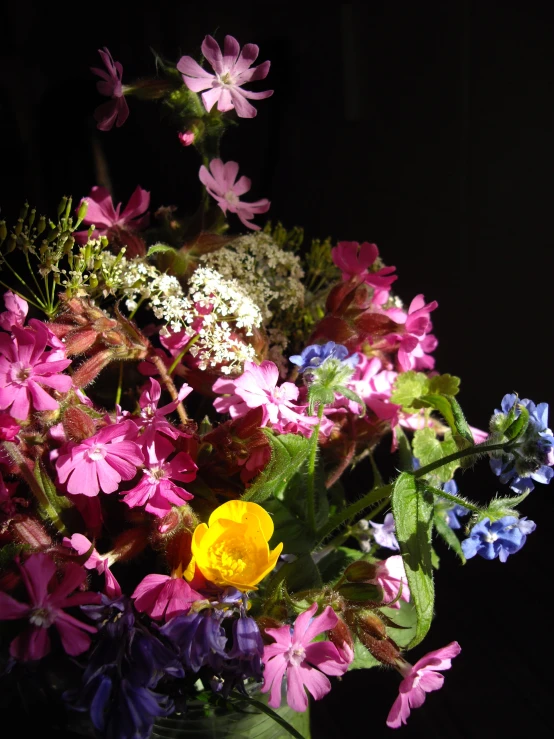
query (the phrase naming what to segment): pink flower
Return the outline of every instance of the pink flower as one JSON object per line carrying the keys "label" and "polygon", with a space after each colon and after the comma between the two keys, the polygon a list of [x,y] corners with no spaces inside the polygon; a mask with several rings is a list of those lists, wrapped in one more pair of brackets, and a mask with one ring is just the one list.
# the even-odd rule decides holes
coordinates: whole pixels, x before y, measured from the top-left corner
{"label": "pink flower", "polygon": [[[114,561],[113,556],[107,555],[101,555],[93,548],[91,554],[83,566],[87,569],[96,569],[99,574],[104,574],[105,578],[105,592],[108,597],[112,599],[117,598],[122,594],[121,587],[112,573],[109,568],[110,564]],[[76,533],[71,538],[65,537],[62,542],[64,546],[74,549],[81,556],[87,553],[92,548],[92,542],[82,534]]]}
{"label": "pink flower", "polygon": [[100,595],[89,592],[80,592],[70,595],[74,591],[83,583],[86,577],[85,570],[72,562],[65,567],[63,580],[59,583],[55,577],[56,566],[49,556],[43,553],[31,554],[19,568],[28,593],[30,603],[20,603],[7,594],[0,591],[0,620],[11,620],[25,618],[29,619],[29,627],[11,642],[10,653],[14,658],[21,660],[39,660],[50,652],[50,639],[47,630],[54,624],[60,635],[62,645],[67,654],[74,656],[84,652],[90,647],[90,637],[83,632],[96,633],[96,628],[80,621],[65,612],[65,608],[100,602]]}
{"label": "pink flower", "polygon": [[28,311],[28,303],[23,299],[12,292],[8,291],[3,295],[4,303],[6,308],[5,312],[0,313],[0,328],[10,332],[13,326],[23,327]]}
{"label": "pink flower", "polygon": [[367,271],[373,265],[379,255],[378,247],[374,244],[342,241],[332,251],[332,260],[341,271],[343,280],[348,280],[354,276],[363,275],[363,281],[380,291],[380,299],[383,303],[388,296],[389,288],[398,277],[392,274],[396,267],[383,267],[376,271]]}
{"label": "pink flower", "polygon": [[181,144],[186,147],[193,144],[196,137],[194,131],[186,130],[188,131],[179,132],[178,137]]}
{"label": "pink flower", "polygon": [[455,657],[460,653],[461,649],[457,642],[452,642],[445,647],[428,653],[413,666],[405,662],[399,669],[404,678],[399,687],[399,694],[391,709],[386,722],[390,728],[397,728],[406,723],[412,708],[418,708],[424,703],[427,693],[441,688],[445,677],[436,671],[451,669],[451,659]]}
{"label": "pink flower", "polygon": [[216,201],[225,214],[228,210],[238,216],[243,225],[254,230],[259,230],[260,227],[250,222],[254,215],[267,212],[270,206],[270,200],[262,199],[252,203],[245,203],[240,200],[240,196],[249,191],[251,187],[251,182],[249,178],[243,176],[236,182],[239,168],[238,163],[232,161],[224,163],[219,159],[212,159],[208,168],[202,165],[199,172],[199,177],[209,193]]}
{"label": "pink flower", "polygon": [[152,619],[168,621],[175,616],[186,613],[190,610],[191,605],[197,600],[202,600],[202,596],[198,593],[181,577],[173,578],[167,575],[155,574],[149,574],[139,584],[131,596],[134,600],[136,609],[140,612],[146,612]]}
{"label": "pink flower", "polygon": [[66,358],[61,350],[46,352],[45,349],[50,337],[47,327],[37,320],[33,329],[13,325],[11,338],[6,334],[0,334],[0,359],[0,410],[9,409],[9,413],[13,418],[27,420],[32,403],[33,409],[39,411],[56,410],[60,404],[44,390],[42,385],[66,393],[72,385],[71,376],[60,374],[72,361]]}
{"label": "pink flower", "polygon": [[234,37],[227,35],[224,40],[223,55],[216,39],[207,35],[202,44],[202,53],[215,71],[215,75],[207,71],[189,56],[183,56],[177,64],[177,69],[182,73],[184,82],[190,90],[196,93],[206,90],[201,97],[208,113],[217,101],[218,111],[223,112],[235,109],[239,117],[252,118],[257,114],[256,109],[248,102],[247,98],[256,100],[268,98],[273,94],[273,90],[261,92],[251,92],[241,88],[246,83],[264,79],[269,71],[271,62],[267,61],[256,67],[249,69],[259,55],[259,47],[254,44],[247,44],[241,52],[239,43]]}
{"label": "pink flower", "polygon": [[286,673],[287,681],[287,703],[295,711],[302,712],[306,710],[308,702],[305,687],[317,701],[322,698],[331,690],[331,685],[326,675],[343,675],[348,668],[344,653],[340,654],[335,645],[328,641],[322,641],[311,643],[316,636],[335,627],[339,619],[329,605],[314,619],[318,604],[314,603],[310,608],[297,617],[293,630],[287,625],[277,628],[266,629],[266,633],[274,638],[276,642],[265,647],[263,661],[265,666],[262,692],[272,691],[267,705],[277,709],[281,703],[281,684]]}
{"label": "pink flower", "polygon": [[12,416],[6,413],[0,413],[0,441],[14,441],[21,430],[19,425],[12,417]]}
{"label": "pink flower", "polygon": [[135,424],[130,420],[122,423],[104,427],[95,435],[78,444],[71,442],[66,448],[65,454],[61,452],[56,462],[59,483],[67,483],[67,491],[72,494],[91,496],[97,496],[100,489],[107,494],[116,491],[121,480],[130,480],[135,476],[137,469],[144,461],[140,448],[132,439],[136,438],[138,430]]}
{"label": "pink flower", "polygon": [[404,333],[392,334],[386,337],[390,344],[399,341],[398,356],[398,363],[402,371],[426,369],[432,369],[434,365],[434,359],[428,355],[436,348],[438,343],[435,337],[429,333],[433,327],[429,314],[439,306],[435,300],[426,305],[421,293],[412,300],[407,314],[396,309],[393,318],[397,323],[404,324]]}
{"label": "pink flower", "polygon": [[[385,600],[389,604],[396,599],[402,586],[400,599],[409,602],[410,598],[410,593],[404,567],[403,559],[401,555],[395,555],[377,563],[375,577],[371,582],[381,586],[384,592]],[[389,606],[396,609],[400,608],[399,600]]]}
{"label": "pink flower", "polygon": [[[135,234],[149,225],[149,217],[148,211],[151,193],[137,186],[123,212],[121,212],[122,203],[118,203],[115,208],[109,191],[105,187],[94,186],[88,196],[84,198],[88,203],[88,211],[82,223],[96,225],[95,236],[107,236],[111,240],[116,240],[125,243],[130,240],[133,247],[135,239],[141,239]],[[88,236],[88,230],[73,233],[78,243],[86,243]]]}
{"label": "pink flower", "polygon": [[140,411],[140,419],[134,419],[145,430],[137,442],[144,448],[152,444],[157,434],[162,434],[176,440],[180,436],[188,436],[180,431],[167,420],[166,416],[177,408],[178,404],[192,392],[192,388],[186,383],[180,389],[177,400],[158,408],[158,404],[161,396],[161,386],[157,380],[149,378],[149,388],[142,392],[139,401]]}
{"label": "pink flower", "polygon": [[129,108],[124,96],[122,81],[123,68],[120,62],[114,62],[109,49],[105,47],[98,51],[107,70],[91,67],[92,72],[100,77],[102,81],[97,82],[97,89],[99,93],[112,99],[96,108],[94,115],[99,130],[106,131],[110,130],[114,124],[119,128],[125,123],[129,114]]}
{"label": "pink flower", "polygon": [[144,506],[146,511],[160,517],[164,516],[171,511],[172,505],[181,506],[188,500],[195,497],[183,488],[177,485],[172,481],[189,482],[194,480],[198,468],[188,453],[180,452],[168,462],[167,458],[174,450],[173,446],[161,436],[145,448],[146,468],[138,484],[124,495],[123,500],[129,507]]}

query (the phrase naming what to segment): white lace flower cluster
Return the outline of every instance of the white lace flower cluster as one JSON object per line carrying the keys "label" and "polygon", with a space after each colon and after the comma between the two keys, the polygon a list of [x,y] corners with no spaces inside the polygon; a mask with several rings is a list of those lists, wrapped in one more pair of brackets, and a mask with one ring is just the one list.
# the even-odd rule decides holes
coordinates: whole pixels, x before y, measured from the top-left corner
{"label": "white lace flower cluster", "polygon": [[270,319],[276,309],[286,310],[303,304],[304,296],[304,287],[301,281],[304,275],[299,257],[280,248],[267,233],[259,232],[239,237],[227,246],[201,257],[206,266],[216,270],[225,278],[237,281],[241,288],[261,310],[265,324]]}

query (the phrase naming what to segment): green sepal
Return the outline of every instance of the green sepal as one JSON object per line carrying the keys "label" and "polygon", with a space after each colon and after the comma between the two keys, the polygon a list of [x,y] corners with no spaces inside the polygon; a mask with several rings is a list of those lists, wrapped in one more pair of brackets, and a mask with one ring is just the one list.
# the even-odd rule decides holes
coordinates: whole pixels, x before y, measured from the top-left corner
{"label": "green sepal", "polygon": [[519,408],[521,412],[519,416],[512,422],[504,432],[505,437],[509,440],[515,440],[523,435],[528,427],[530,414],[527,408],[520,405]]}
{"label": "green sepal", "polygon": [[369,583],[357,582],[359,583],[345,583],[338,588],[337,592],[348,601],[359,603],[382,603],[383,599],[383,591],[380,586]]}
{"label": "green sepal", "polygon": [[474,444],[474,440],[471,431],[459,404],[455,398],[451,395],[427,394],[414,401],[415,407],[427,407],[436,410],[441,414],[448,424],[451,430],[457,448],[461,449]]}

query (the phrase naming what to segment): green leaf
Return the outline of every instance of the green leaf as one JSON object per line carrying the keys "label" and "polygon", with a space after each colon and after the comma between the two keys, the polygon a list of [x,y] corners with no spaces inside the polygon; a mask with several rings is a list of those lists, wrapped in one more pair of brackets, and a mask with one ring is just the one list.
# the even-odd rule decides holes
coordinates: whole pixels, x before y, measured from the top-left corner
{"label": "green leaf", "polygon": [[383,614],[394,624],[398,626],[398,629],[394,626],[386,626],[387,633],[397,645],[403,648],[407,647],[415,637],[417,629],[417,613],[415,608],[412,603],[401,600],[399,600],[400,608],[396,609],[385,607],[380,609]]}
{"label": "green leaf", "polygon": [[343,573],[347,566],[356,561],[360,560],[365,554],[359,550],[352,549],[347,547],[338,547],[337,549],[329,553],[318,562],[318,567],[323,583],[330,583],[336,581]]}
{"label": "green leaf", "polygon": [[391,402],[400,405],[405,409],[411,409],[415,400],[426,394],[428,391],[429,380],[425,374],[412,371],[399,374],[394,384],[394,391],[391,396]]}
{"label": "green leaf", "polygon": [[507,515],[513,515],[518,516],[517,511],[512,510],[526,499],[530,492],[525,492],[518,496],[512,497],[496,498],[491,501],[486,509],[483,510],[483,514],[479,518],[489,517],[491,521],[497,520]]}
{"label": "green leaf", "polygon": [[270,545],[272,549],[278,543],[282,541],[284,545],[283,550],[286,554],[293,554],[297,555],[311,552],[316,543],[315,536],[310,533],[305,521],[299,518],[281,501],[275,498],[264,501],[263,506],[271,515],[273,519],[275,529]]}
{"label": "green leaf", "polygon": [[[309,589],[322,588],[322,583],[321,576],[315,562],[310,554],[304,554],[293,562],[285,563],[276,574],[280,581],[285,583],[287,589],[290,593],[294,593]],[[271,581],[268,586],[271,587]]]}
{"label": "green leaf", "polygon": [[[457,448],[456,444],[449,434],[445,434],[445,438],[442,442],[437,439],[433,430],[427,427],[423,429],[419,429],[415,432],[413,442],[413,450],[414,456],[418,458],[421,467],[428,465],[456,452]],[[460,465],[459,461],[453,461],[433,471],[432,474],[442,482],[447,482],[452,479],[455,471]]]}
{"label": "green leaf", "polygon": [[348,669],[349,671],[359,669],[368,669],[372,667],[378,666],[381,664],[367,649],[357,638],[354,638],[354,658]]}
{"label": "green leaf", "polygon": [[271,431],[264,429],[271,447],[271,458],[267,466],[258,476],[255,481],[242,497],[242,500],[260,503],[271,497],[281,498],[294,475],[301,467],[307,458],[309,450],[309,439],[299,435],[294,434],[274,435]]}
{"label": "green leaf", "polygon": [[439,375],[429,378],[429,385],[428,390],[429,394],[449,395],[453,396],[459,393],[460,378],[447,374]]}
{"label": "green leaf", "polygon": [[523,435],[528,425],[530,415],[528,409],[523,406],[519,406],[520,414],[508,427],[504,432],[507,439],[514,440]]}
{"label": "green leaf", "polygon": [[[283,496],[283,501],[288,508],[301,519],[304,521],[308,521],[307,504],[307,492],[306,477],[303,470],[295,474],[286,489]],[[315,520],[316,528],[319,528],[327,522],[329,515],[329,504],[327,492],[325,485],[325,475],[322,463],[319,459],[314,472],[315,476],[314,495]]]}
{"label": "green leaf", "polygon": [[[259,711],[267,715],[277,723],[289,734],[296,739],[305,739],[293,726],[280,715],[263,702],[237,693],[233,695],[236,697],[238,703],[247,703],[255,707]],[[251,734],[249,732],[248,736],[262,736],[257,732]],[[242,731],[240,735],[245,736]]]}
{"label": "green leaf", "polygon": [[413,647],[422,641],[429,629],[433,615],[434,605],[434,590],[431,540],[433,517],[433,498],[419,487],[415,478],[409,473],[402,473],[394,484],[391,500],[397,535],[403,558],[412,601],[417,613],[417,623],[416,632],[409,645]]}
{"label": "green leaf", "polygon": [[434,518],[434,525],[437,532],[444,541],[458,556],[463,564],[467,563],[463,552],[460,541],[454,531],[447,523],[443,515],[435,511]]}
{"label": "green leaf", "polygon": [[402,471],[409,471],[413,470],[413,456],[414,456],[410,442],[401,426],[397,426],[396,431],[398,444],[399,464],[399,469]]}
{"label": "green leaf", "polygon": [[349,601],[360,603],[375,603],[382,602],[383,596],[383,592],[380,586],[369,583],[345,583],[339,587],[338,592],[344,598]]}
{"label": "green leaf", "polygon": [[449,395],[428,394],[423,396],[418,400],[414,401],[416,406],[425,407],[429,407],[439,411],[450,427],[457,448],[461,449],[474,444],[473,436],[459,404],[453,396]]}
{"label": "green leaf", "polygon": [[160,243],[150,246],[147,252],[147,258],[157,253],[175,252],[176,251],[174,247],[161,243]]}

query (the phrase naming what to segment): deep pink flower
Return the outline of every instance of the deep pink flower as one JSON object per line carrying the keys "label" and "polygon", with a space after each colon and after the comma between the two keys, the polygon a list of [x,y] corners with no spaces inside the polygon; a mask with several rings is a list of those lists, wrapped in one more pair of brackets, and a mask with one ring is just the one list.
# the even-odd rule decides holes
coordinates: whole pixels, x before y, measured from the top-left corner
{"label": "deep pink flower", "polygon": [[65,454],[61,452],[56,462],[59,483],[67,483],[67,491],[72,494],[90,496],[97,496],[100,490],[108,494],[116,491],[121,480],[130,480],[135,476],[137,469],[144,461],[140,447],[133,440],[137,437],[138,430],[135,424],[130,420],[122,423],[104,427],[98,433],[78,444],[71,442],[66,448]]}
{"label": "deep pink flower", "polygon": [[184,131],[178,133],[178,137],[180,142],[183,146],[187,147],[193,144],[196,137],[195,132],[188,130]]}
{"label": "deep pink flower", "polygon": [[[396,599],[402,586],[400,599],[409,602],[410,598],[410,593],[405,571],[402,555],[395,555],[377,563],[375,577],[371,582],[381,586],[384,592],[385,602],[390,603]],[[400,609],[400,602],[399,600],[389,606],[396,609]]]}
{"label": "deep pink flower", "polygon": [[34,553],[19,568],[28,593],[29,603],[20,603],[6,593],[0,591],[0,620],[28,619],[29,627],[11,642],[10,653],[14,658],[21,660],[39,660],[50,652],[50,639],[47,630],[53,625],[57,627],[65,653],[74,656],[86,651],[90,645],[90,637],[84,632],[95,633],[97,628],[80,621],[65,612],[65,608],[100,602],[100,595],[89,592],[80,592],[70,595],[82,584],[86,577],[85,570],[72,562],[65,566],[63,580],[59,583],[55,576],[57,567],[46,553]]}
{"label": "deep pink flower", "polygon": [[0,413],[0,441],[13,441],[17,436],[21,430],[19,424],[14,420],[12,416],[6,413]]}
{"label": "deep pink flower", "polygon": [[177,405],[189,395],[192,389],[188,384],[184,383],[179,392],[178,399],[158,408],[158,404],[161,396],[161,386],[156,379],[150,377],[147,389],[142,392],[139,401],[140,411],[140,417],[134,420],[143,428],[143,432],[137,441],[144,448],[152,444],[157,434],[162,434],[176,440],[180,436],[187,436],[187,434],[180,431],[167,420],[166,416],[177,409]]}
{"label": "deep pink flower", "polygon": [[4,333],[0,333],[0,363],[0,410],[8,409],[12,418],[27,420],[31,406],[38,411],[56,410],[60,404],[41,386],[52,388],[60,392],[67,392],[72,384],[71,376],[59,374],[71,364],[71,360],[66,359],[62,350],[44,351],[50,339],[48,328],[37,320],[32,329],[13,325],[11,337]]}
{"label": "deep pink flower", "polygon": [[[82,222],[87,225],[94,224],[96,228],[94,233],[95,237],[104,235],[113,241],[115,236],[119,241],[126,241],[130,239],[137,238],[136,233],[149,225],[149,216],[147,212],[150,202],[150,193],[139,186],[137,186],[122,213],[122,203],[118,203],[115,208],[109,191],[105,187],[94,186],[88,196],[84,198],[88,203],[88,208],[86,216]],[[88,230],[73,233],[78,243],[86,243],[88,236]]]}
{"label": "deep pink flower", "polygon": [[429,314],[439,306],[435,300],[426,305],[423,295],[419,294],[412,300],[407,313],[394,308],[394,317],[390,311],[384,311],[398,323],[404,325],[404,332],[390,334],[386,339],[392,344],[399,342],[398,351],[398,363],[401,371],[428,369],[432,369],[434,365],[434,358],[428,355],[436,348],[438,343],[435,337],[429,333],[433,327]]}
{"label": "deep pink flower", "polygon": [[91,68],[92,72],[100,77],[102,81],[97,82],[97,89],[99,93],[112,99],[96,108],[94,115],[99,130],[106,131],[110,130],[114,124],[119,128],[125,123],[129,114],[129,108],[124,96],[122,81],[123,68],[120,62],[114,62],[109,49],[105,47],[98,51],[106,69]]}
{"label": "deep pink flower", "polygon": [[452,642],[445,647],[428,653],[413,666],[406,662],[398,668],[404,678],[399,687],[399,694],[392,707],[387,719],[387,725],[391,728],[397,728],[406,723],[412,708],[418,708],[424,703],[427,693],[441,688],[444,681],[444,676],[436,671],[451,669],[451,659],[455,657],[460,653],[461,649],[457,642]]}
{"label": "deep pink flower", "polygon": [[0,313],[0,328],[10,332],[13,326],[23,327],[28,311],[28,303],[22,298],[8,290],[3,297],[6,310],[5,312]]}
{"label": "deep pink flower", "polygon": [[397,275],[392,274],[396,271],[396,267],[383,267],[375,271],[368,271],[380,254],[378,248],[375,244],[342,241],[332,251],[332,260],[341,271],[343,280],[348,280],[354,276],[363,276],[363,281],[380,291],[380,299],[384,301],[388,295],[388,291],[393,282],[397,279]]}
{"label": "deep pink flower", "polygon": [[[93,548],[91,554],[83,566],[87,569],[95,569],[100,574],[104,574],[105,578],[105,592],[108,597],[113,599],[121,596],[122,592],[119,584],[109,568],[114,559],[112,555],[101,555]],[[81,534],[77,533],[69,538],[65,536],[62,542],[64,546],[74,549],[81,556],[85,554],[91,549],[92,543],[88,538]]]}
{"label": "deep pink flower", "polygon": [[174,450],[172,444],[160,436],[144,449],[146,460],[142,478],[136,486],[124,494],[123,500],[129,507],[144,506],[146,511],[160,517],[164,516],[171,511],[172,505],[181,506],[188,500],[195,497],[183,488],[177,485],[172,481],[189,482],[194,481],[198,467],[187,452],[179,452],[168,462],[167,458]]}
{"label": "deep pink flower", "polygon": [[293,629],[286,625],[279,628],[268,628],[265,632],[274,638],[276,642],[265,647],[263,659],[264,665],[264,682],[261,692],[271,691],[268,705],[277,709],[281,703],[281,684],[286,673],[287,681],[287,703],[295,711],[302,712],[306,710],[308,702],[305,687],[316,700],[323,698],[331,689],[331,684],[326,675],[343,675],[348,668],[348,663],[345,659],[345,653],[341,654],[335,645],[328,641],[312,642],[316,636],[335,627],[339,619],[329,605],[314,619],[318,604],[314,603],[308,610],[298,616]]}
{"label": "deep pink flower", "polygon": [[218,111],[223,112],[235,109],[239,117],[252,118],[257,115],[256,109],[248,102],[247,98],[256,100],[268,98],[273,94],[273,90],[258,92],[251,92],[241,88],[246,83],[264,79],[269,71],[271,62],[267,61],[256,67],[249,69],[259,55],[259,47],[254,44],[246,44],[241,52],[239,43],[234,37],[227,35],[224,40],[224,49],[222,53],[218,43],[212,36],[206,36],[202,45],[202,53],[214,70],[215,75],[202,68],[191,56],[183,56],[177,64],[177,69],[182,73],[184,82],[190,90],[197,93],[203,91],[202,98],[205,108],[209,112],[217,101]]}
{"label": "deep pink flower", "polygon": [[243,225],[254,230],[260,230],[259,226],[251,223],[251,219],[257,214],[268,212],[270,205],[270,200],[262,199],[252,203],[243,203],[239,197],[249,191],[251,187],[251,182],[249,178],[243,176],[236,182],[239,166],[237,162],[232,161],[225,163],[219,159],[212,159],[209,165],[209,169],[203,165],[200,167],[199,177],[209,193],[216,201],[225,214],[228,210],[238,216]]}
{"label": "deep pink flower", "polygon": [[152,619],[168,621],[175,616],[188,613],[192,604],[197,600],[202,600],[203,596],[197,592],[181,577],[174,577],[158,574],[148,574],[136,588],[132,595],[136,609],[140,612],[146,612]]}

